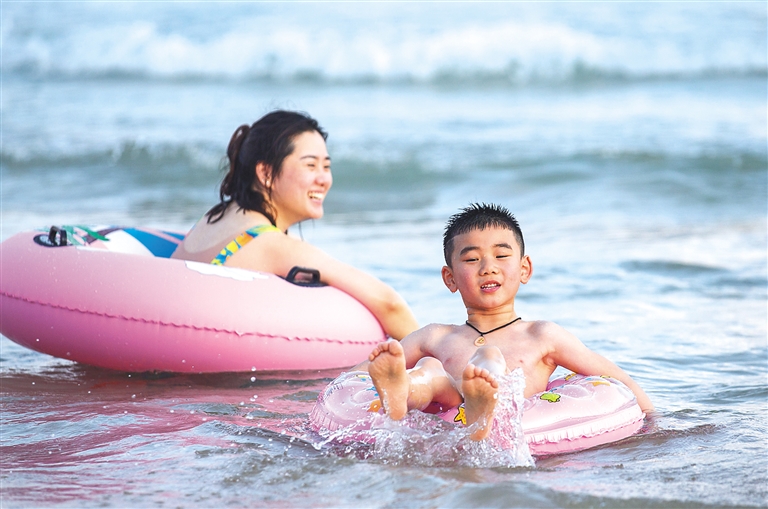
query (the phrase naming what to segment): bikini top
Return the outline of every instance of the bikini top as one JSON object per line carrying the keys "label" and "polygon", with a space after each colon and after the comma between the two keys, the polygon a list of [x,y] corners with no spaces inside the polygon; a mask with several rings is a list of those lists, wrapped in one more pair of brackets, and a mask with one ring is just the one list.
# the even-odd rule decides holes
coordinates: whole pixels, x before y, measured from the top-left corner
{"label": "bikini top", "polygon": [[280,232],[281,230],[275,226],[270,224],[264,224],[255,226],[247,230],[228,243],[210,263],[216,265],[224,265],[227,260],[235,253],[246,244],[259,235],[265,232],[269,232],[276,231]]}

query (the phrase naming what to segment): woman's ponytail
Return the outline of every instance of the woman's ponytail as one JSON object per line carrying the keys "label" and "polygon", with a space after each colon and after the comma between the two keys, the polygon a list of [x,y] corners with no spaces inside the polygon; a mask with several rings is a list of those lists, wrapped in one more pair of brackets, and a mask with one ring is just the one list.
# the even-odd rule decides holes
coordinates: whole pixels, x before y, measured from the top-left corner
{"label": "woman's ponytail", "polygon": [[232,196],[233,192],[231,187],[241,149],[244,141],[247,137],[251,129],[249,125],[243,124],[236,129],[231,138],[227,150],[227,154],[229,161],[229,170],[222,182],[220,190],[220,197],[223,201],[224,196]]}

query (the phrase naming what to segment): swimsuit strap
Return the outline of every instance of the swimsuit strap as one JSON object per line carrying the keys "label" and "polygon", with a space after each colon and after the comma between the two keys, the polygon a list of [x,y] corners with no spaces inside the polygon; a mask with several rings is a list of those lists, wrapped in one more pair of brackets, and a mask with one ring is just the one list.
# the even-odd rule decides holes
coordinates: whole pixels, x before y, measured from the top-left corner
{"label": "swimsuit strap", "polygon": [[210,263],[216,265],[224,265],[227,260],[235,253],[246,244],[264,232],[281,231],[280,229],[270,224],[266,224],[262,225],[258,225],[248,229],[226,245]]}

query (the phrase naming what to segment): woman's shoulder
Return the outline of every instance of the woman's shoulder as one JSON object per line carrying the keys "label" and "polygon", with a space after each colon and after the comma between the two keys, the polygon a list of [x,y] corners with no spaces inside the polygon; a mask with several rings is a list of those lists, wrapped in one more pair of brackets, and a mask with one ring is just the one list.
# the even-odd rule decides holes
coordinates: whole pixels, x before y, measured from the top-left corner
{"label": "woman's shoulder", "polygon": [[[241,241],[246,237],[252,238],[264,232],[274,229],[266,217],[259,213],[247,212],[233,210],[231,206],[220,219],[214,222],[210,222],[207,214],[200,219],[187,234],[177,250],[177,252],[187,259],[193,259],[197,261],[209,262],[232,242]],[[175,252],[174,257],[180,257]]]}
{"label": "woman's shoulder", "polygon": [[228,265],[253,270],[269,272],[283,276],[294,266],[309,267],[319,269],[323,274],[330,268],[332,259],[319,249],[302,240],[287,234],[268,222],[262,222],[239,231],[236,235],[243,235],[244,243],[238,247],[237,252],[230,257]]}

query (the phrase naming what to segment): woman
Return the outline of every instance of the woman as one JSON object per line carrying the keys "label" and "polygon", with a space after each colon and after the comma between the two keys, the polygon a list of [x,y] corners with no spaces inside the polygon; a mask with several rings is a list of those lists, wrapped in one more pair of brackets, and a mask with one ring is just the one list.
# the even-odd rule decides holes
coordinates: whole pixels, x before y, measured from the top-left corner
{"label": "woman", "polygon": [[325,142],[327,135],[314,119],[296,112],[276,111],[266,115],[251,126],[242,125],[233,134],[228,147],[229,170],[220,187],[220,202],[207,212],[188,234],[173,254],[175,258],[269,272],[285,277],[293,266],[308,267],[319,270],[322,281],[353,296],[370,310],[390,337],[400,339],[419,327],[405,301],[392,288],[372,276],[336,260],[312,245],[286,235],[290,226],[304,220],[321,218],[323,214],[323,201],[332,184],[331,165]]}

